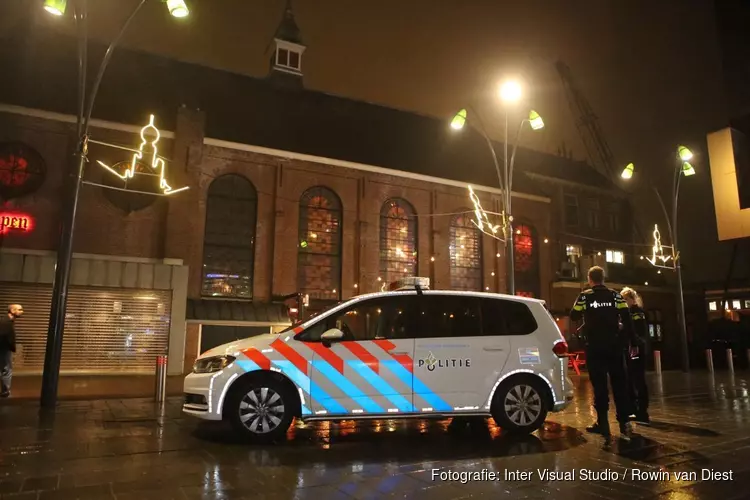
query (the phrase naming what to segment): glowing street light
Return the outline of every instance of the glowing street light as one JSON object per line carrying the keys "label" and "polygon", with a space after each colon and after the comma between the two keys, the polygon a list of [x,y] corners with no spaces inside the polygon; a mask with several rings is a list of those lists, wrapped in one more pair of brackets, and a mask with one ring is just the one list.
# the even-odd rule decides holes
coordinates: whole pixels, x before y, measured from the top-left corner
{"label": "glowing street light", "polygon": [[43,6],[46,11],[51,14],[57,16],[62,16],[65,12],[67,5],[67,0],[45,0]]}
{"label": "glowing street light", "polygon": [[539,130],[544,128],[544,123],[542,118],[535,110],[531,110],[529,114],[529,118],[528,118],[530,125],[533,130]]}
{"label": "glowing street light", "polygon": [[683,146],[679,146],[678,149],[678,155],[683,162],[687,162],[691,160],[693,158],[693,154],[687,147]]}
{"label": "glowing street light", "polygon": [[632,178],[634,172],[634,168],[635,168],[633,163],[629,163],[624,169],[621,174],[621,178],[628,180]]}
{"label": "glowing street light", "polygon": [[176,18],[183,18],[189,16],[189,10],[184,0],[167,0],[167,7],[171,15]]}
{"label": "glowing street light", "polygon": [[500,89],[500,95],[502,100],[507,103],[511,103],[518,102],[521,98],[522,94],[522,90],[520,84],[515,81],[508,81],[503,83]]}
{"label": "glowing street light", "polygon": [[687,177],[687,176],[691,176],[695,174],[696,173],[693,167],[689,162],[685,161],[682,165],[682,174]]}
{"label": "glowing street light", "polygon": [[467,117],[467,109],[461,109],[454,117],[451,122],[451,127],[455,130],[459,130],[463,129],[466,123]]}

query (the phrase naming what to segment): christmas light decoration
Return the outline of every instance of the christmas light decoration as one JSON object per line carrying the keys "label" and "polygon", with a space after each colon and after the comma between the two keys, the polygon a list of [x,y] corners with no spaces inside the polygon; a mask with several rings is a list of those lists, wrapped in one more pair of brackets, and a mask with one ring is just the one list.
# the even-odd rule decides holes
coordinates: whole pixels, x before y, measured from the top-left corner
{"label": "christmas light decoration", "polygon": [[491,223],[488,215],[482,207],[479,199],[471,185],[468,185],[469,195],[474,207],[475,220],[472,220],[472,223],[485,234],[501,241],[505,241],[504,238],[499,237],[498,234],[501,230],[504,237],[506,224],[505,219],[503,215],[503,220],[501,224],[497,225]]}
{"label": "christmas light decoration", "polygon": [[[140,134],[142,141],[137,152],[133,154],[129,168],[122,174],[101,161],[97,161],[97,163],[123,180],[127,180],[134,177],[136,170],[138,164],[147,161],[152,169],[158,172],[159,178],[159,187],[162,191],[162,195],[169,195],[189,189],[188,185],[174,190],[167,182],[166,177],[166,164],[164,160],[158,156],[158,151],[157,144],[160,138],[160,131],[154,126],[155,115],[150,115],[149,123],[141,129]],[[146,136],[146,132],[150,130],[154,132],[154,138],[150,141]]]}
{"label": "christmas light decoration", "polygon": [[665,256],[664,247],[661,242],[661,237],[658,229],[658,225],[655,224],[653,233],[654,241],[652,248],[652,256],[646,258],[654,267],[670,269],[675,269],[675,261],[677,260],[678,256],[674,254],[674,249],[670,247],[666,247],[672,249],[672,255],[666,254]]}

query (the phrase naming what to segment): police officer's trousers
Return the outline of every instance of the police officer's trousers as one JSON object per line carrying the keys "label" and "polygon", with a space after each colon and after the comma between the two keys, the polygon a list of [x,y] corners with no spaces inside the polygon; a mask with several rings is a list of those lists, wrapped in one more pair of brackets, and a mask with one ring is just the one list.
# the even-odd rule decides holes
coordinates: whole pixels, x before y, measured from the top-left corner
{"label": "police officer's trousers", "polygon": [[629,393],[630,401],[634,405],[635,414],[640,415],[647,412],[649,403],[649,398],[648,389],[645,376],[645,353],[642,351],[637,358],[627,360],[628,377],[629,385]]}
{"label": "police officer's trousers", "polygon": [[587,348],[587,366],[594,393],[594,407],[600,423],[606,423],[609,406],[608,375],[611,384],[616,410],[617,422],[624,423],[628,422],[631,409],[628,392],[628,385],[624,353],[618,345],[611,348]]}

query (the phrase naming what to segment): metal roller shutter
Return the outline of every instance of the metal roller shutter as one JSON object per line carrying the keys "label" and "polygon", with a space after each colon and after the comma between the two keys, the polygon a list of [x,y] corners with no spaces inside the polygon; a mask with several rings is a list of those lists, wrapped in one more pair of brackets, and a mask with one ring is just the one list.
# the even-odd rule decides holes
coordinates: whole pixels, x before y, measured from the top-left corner
{"label": "metal roller shutter", "polygon": [[[155,369],[155,357],[159,354],[164,354],[168,346],[171,312],[171,291],[72,287],[69,290],[62,356],[61,372],[85,374],[140,373],[153,373]],[[4,308],[10,303],[21,303],[24,308],[24,316],[16,322],[17,352],[14,358],[14,370],[18,373],[41,373],[44,363],[52,290],[50,285],[31,285],[0,283],[0,307]]]}

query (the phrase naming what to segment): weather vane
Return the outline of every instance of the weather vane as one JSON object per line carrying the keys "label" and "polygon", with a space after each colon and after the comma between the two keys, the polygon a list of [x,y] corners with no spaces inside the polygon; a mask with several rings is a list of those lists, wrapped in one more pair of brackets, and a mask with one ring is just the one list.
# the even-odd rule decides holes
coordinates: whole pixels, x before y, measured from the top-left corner
{"label": "weather vane", "polygon": [[[678,256],[674,255],[674,250],[672,247],[672,255],[664,255],[664,247],[661,242],[661,237],[658,229],[658,225],[655,224],[653,233],[654,241],[652,248],[652,256],[646,258],[653,266],[661,268],[671,269],[675,269],[675,262]],[[666,264],[670,261],[671,259],[671,264]]]}
{"label": "weather vane", "polygon": [[[140,134],[142,141],[138,150],[133,153],[130,165],[122,174],[101,161],[97,160],[98,164],[125,181],[135,176],[137,165],[143,162],[148,163],[151,168],[159,174],[159,187],[162,191],[162,195],[169,195],[189,189],[188,185],[174,190],[169,184],[166,179],[166,163],[163,158],[159,157],[157,144],[160,138],[160,133],[154,123],[155,118],[154,115],[150,115],[149,123],[141,129]],[[153,131],[153,139],[147,139],[146,134],[149,130]]]}
{"label": "weather vane", "polygon": [[498,225],[495,225],[490,222],[488,214],[482,207],[479,199],[471,185],[468,186],[470,198],[474,206],[474,212],[476,219],[471,222],[478,227],[482,232],[496,239],[503,241],[505,241],[497,235],[501,229],[505,237],[506,223],[505,215],[502,216],[502,224]]}

